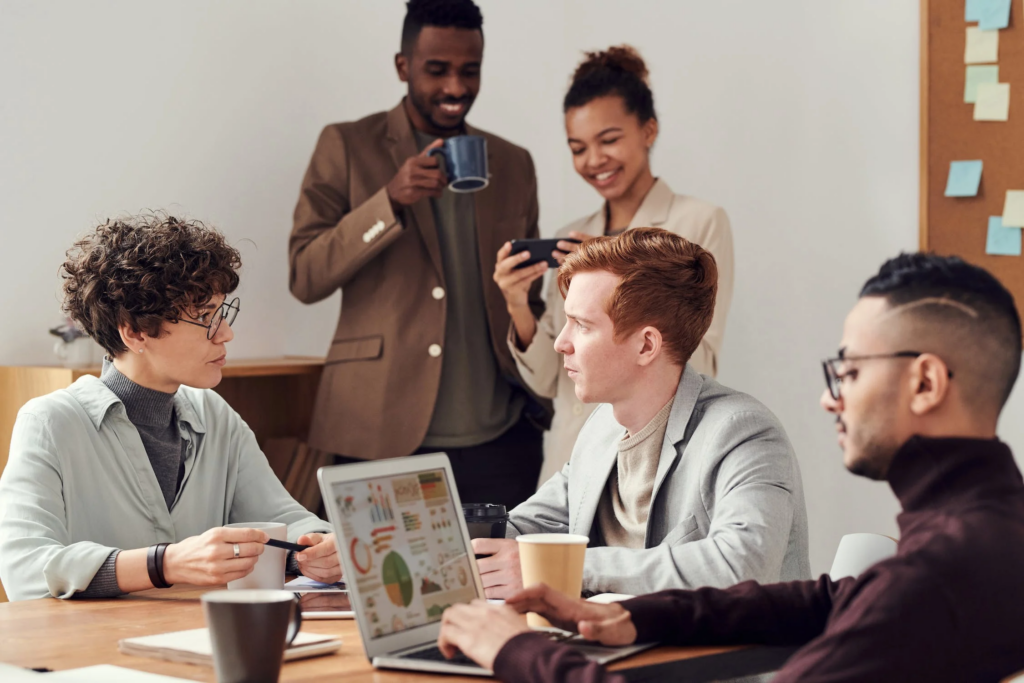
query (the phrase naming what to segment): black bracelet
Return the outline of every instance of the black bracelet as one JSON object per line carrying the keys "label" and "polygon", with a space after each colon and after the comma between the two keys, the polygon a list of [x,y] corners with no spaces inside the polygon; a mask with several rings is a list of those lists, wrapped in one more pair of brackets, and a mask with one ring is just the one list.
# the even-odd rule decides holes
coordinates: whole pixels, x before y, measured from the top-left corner
{"label": "black bracelet", "polygon": [[150,581],[157,588],[169,588],[171,585],[166,580],[164,576],[163,565],[164,554],[168,543],[159,543],[149,547],[147,555],[147,568]]}

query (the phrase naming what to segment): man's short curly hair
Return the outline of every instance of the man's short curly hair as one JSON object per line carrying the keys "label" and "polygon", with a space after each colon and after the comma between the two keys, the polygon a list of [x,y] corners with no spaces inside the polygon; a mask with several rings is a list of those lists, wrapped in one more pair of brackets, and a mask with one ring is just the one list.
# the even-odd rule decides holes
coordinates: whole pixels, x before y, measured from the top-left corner
{"label": "man's short curly hair", "polygon": [[401,42],[401,50],[404,55],[411,56],[413,47],[423,28],[427,26],[476,30],[482,32],[483,17],[477,5],[471,0],[408,0],[407,5],[407,13],[403,23]]}
{"label": "man's short curly hair", "polygon": [[119,327],[126,324],[153,337],[159,336],[162,323],[179,321],[181,314],[205,305],[215,295],[232,293],[239,284],[240,253],[228,244],[222,234],[198,221],[181,219],[161,212],[108,220],[73,246],[61,268],[64,295],[63,310],[113,357],[128,350],[120,336]]}

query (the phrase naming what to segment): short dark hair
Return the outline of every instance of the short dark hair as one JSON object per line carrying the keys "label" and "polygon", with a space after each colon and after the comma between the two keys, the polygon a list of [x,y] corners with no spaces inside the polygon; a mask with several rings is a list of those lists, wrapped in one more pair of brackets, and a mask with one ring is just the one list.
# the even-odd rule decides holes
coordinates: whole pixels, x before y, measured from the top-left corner
{"label": "short dark hair", "polygon": [[[981,267],[970,264],[955,256],[943,256],[927,253],[904,253],[883,263],[877,274],[864,283],[860,297],[882,297],[893,307],[934,299],[954,302],[961,305],[929,306],[933,317],[938,317],[951,327],[955,325],[973,340],[985,340],[991,349],[984,361],[995,364],[992,375],[997,385],[999,406],[1005,405],[1020,371],[1022,330],[1020,317],[1012,294],[991,274]],[[964,315],[964,310],[973,311],[975,316]]]}
{"label": "short dark hair", "polygon": [[478,30],[482,33],[483,17],[477,5],[471,0],[408,0],[407,11],[403,24],[401,39],[401,50],[407,57],[424,26]]}
{"label": "short dark hair", "polygon": [[182,314],[203,306],[215,295],[232,293],[239,284],[238,268],[241,264],[239,252],[228,244],[222,234],[200,222],[154,212],[108,220],[74,244],[61,268],[64,296],[63,309],[76,323],[111,355],[116,356],[128,350],[120,337],[119,326],[127,324],[154,337],[159,336],[163,321],[177,322]]}
{"label": "short dark hair", "polygon": [[712,323],[717,293],[718,271],[714,257],[710,252],[678,235],[659,228],[638,227],[614,236],[605,236],[586,241],[566,258],[557,275],[557,283],[563,298],[567,295],[573,277],[580,272],[607,271],[621,278],[607,305],[614,329],[614,338],[618,340],[649,324],[661,332],[666,354],[673,363],[685,367]]}
{"label": "short dark hair", "polygon": [[648,70],[642,58],[636,49],[628,45],[612,46],[605,51],[585,53],[585,59],[577,68],[563,102],[563,114],[571,109],[583,106],[597,98],[612,95],[620,97],[627,111],[637,116],[642,125],[652,119],[657,120],[652,93],[648,83]]}

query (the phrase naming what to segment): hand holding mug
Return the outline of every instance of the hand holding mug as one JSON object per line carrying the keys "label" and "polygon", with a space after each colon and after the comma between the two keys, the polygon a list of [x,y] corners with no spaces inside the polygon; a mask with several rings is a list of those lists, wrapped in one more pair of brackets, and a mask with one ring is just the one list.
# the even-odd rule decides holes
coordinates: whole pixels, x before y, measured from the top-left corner
{"label": "hand holding mug", "polygon": [[444,143],[444,139],[438,139],[425,148],[420,154],[406,159],[398,172],[386,187],[387,194],[394,205],[411,205],[425,197],[440,198],[447,183],[447,177],[438,160],[430,155],[432,151],[441,147]]}
{"label": "hand holding mug", "polygon": [[[218,527],[209,530],[204,533],[167,546],[164,557],[164,576],[169,584],[183,583],[202,586],[223,584],[246,576],[251,573],[264,549],[264,544],[269,537],[264,531],[258,529]],[[234,553],[237,545],[238,553]]]}
{"label": "hand holding mug", "polygon": [[489,556],[476,560],[485,592],[486,597],[492,599],[504,599],[523,587],[518,544],[515,539],[496,539],[479,538],[471,540],[474,553]]}

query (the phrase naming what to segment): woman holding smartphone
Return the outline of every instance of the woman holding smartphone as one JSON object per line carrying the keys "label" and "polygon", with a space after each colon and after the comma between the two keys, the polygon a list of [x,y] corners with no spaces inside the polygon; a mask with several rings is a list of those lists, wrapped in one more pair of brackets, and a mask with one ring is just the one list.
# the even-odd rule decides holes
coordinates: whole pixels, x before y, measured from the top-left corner
{"label": "woman holding smartphone", "polygon": [[[614,235],[635,227],[662,227],[698,244],[714,254],[719,270],[718,294],[713,323],[689,363],[702,374],[716,376],[733,283],[733,245],[729,220],[723,209],[690,196],[675,194],[665,181],[653,175],[649,157],[659,129],[645,63],[634,48],[620,45],[601,52],[588,53],[576,71],[563,103],[567,136],[576,172],[605,200],[597,212],[572,222],[558,233],[558,237],[584,240],[604,235]],[[512,320],[508,343],[524,380],[539,395],[554,399],[555,412],[540,481],[545,482],[569,460],[577,435],[593,408],[577,400],[574,387],[552,345],[566,321],[561,296],[553,279],[546,293],[546,311],[538,321],[528,307],[529,285],[547,271],[546,262],[516,270],[529,256],[528,252],[511,255],[511,245],[506,243],[498,253],[494,277],[505,297]],[[554,255],[560,262],[578,246],[576,242],[561,240]]]}

